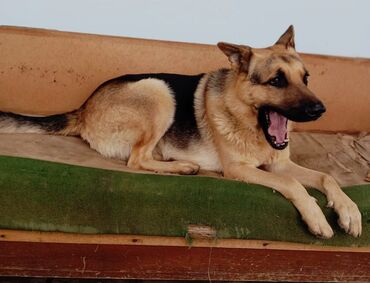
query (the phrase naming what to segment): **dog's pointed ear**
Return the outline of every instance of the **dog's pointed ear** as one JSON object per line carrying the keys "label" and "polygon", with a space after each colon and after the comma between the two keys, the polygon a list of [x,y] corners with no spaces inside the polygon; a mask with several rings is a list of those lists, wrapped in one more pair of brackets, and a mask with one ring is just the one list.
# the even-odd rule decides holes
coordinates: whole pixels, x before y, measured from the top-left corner
{"label": "dog's pointed ear", "polygon": [[291,48],[295,49],[294,33],[294,29],[293,25],[290,25],[288,29],[285,32],[279,39],[275,44],[276,45],[281,45],[285,46],[286,49]]}
{"label": "dog's pointed ear", "polygon": [[217,45],[220,50],[227,56],[231,64],[232,68],[246,72],[248,72],[249,62],[252,54],[252,50],[251,47],[243,45],[231,44],[232,43],[219,42]]}

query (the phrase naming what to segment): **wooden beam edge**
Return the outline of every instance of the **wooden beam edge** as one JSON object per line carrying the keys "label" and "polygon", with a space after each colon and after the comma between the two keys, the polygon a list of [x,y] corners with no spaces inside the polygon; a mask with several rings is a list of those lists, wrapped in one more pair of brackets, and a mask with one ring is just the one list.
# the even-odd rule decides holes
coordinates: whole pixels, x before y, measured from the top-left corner
{"label": "wooden beam edge", "polygon": [[135,245],[146,246],[166,246],[189,247],[201,247],[224,248],[247,249],[282,250],[309,251],[343,252],[366,253],[370,253],[370,247],[352,247],[330,246],[321,246],[313,244],[302,244],[298,243],[261,240],[222,239],[192,239],[191,243],[184,238],[180,237],[156,236],[130,235],[98,234],[83,234],[55,232],[29,231],[0,229],[0,241],[7,242],[25,242],[48,243],[79,244]]}

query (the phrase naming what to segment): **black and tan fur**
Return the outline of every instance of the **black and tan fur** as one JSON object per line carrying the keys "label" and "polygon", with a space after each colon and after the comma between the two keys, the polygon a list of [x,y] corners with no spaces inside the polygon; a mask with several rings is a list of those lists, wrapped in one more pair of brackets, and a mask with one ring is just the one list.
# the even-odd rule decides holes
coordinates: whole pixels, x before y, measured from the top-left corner
{"label": "black and tan fur", "polygon": [[273,188],[282,194],[296,206],[312,233],[320,237],[331,238],[333,232],[320,208],[303,186],[315,187],[327,196],[328,203],[339,215],[338,222],[345,231],[356,237],[361,234],[361,215],[356,205],[343,192],[331,176],[298,166],[289,159],[289,148],[285,133],[285,120],[308,121],[317,119],[325,110],[323,105],[307,86],[308,73],[295,49],[292,25],[272,47],[260,49],[219,42],[219,47],[231,62],[231,68],[193,76],[169,74],[152,74],[126,75],[107,82],[100,86],[83,106],[74,112],[47,117],[28,117],[7,113],[0,113],[0,132],[31,132],[81,136],[91,147],[105,156],[125,160],[130,168],[181,174],[196,174],[200,168],[221,172],[225,177],[263,185]]}

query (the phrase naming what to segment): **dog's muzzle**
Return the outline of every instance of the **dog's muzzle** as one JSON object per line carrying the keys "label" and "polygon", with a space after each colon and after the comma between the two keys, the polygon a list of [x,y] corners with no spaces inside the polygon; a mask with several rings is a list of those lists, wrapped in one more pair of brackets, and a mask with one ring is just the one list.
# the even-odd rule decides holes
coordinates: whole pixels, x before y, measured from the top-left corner
{"label": "dog's muzzle", "polygon": [[326,109],[322,102],[318,100],[314,100],[316,101],[307,101],[299,103],[297,106],[291,107],[287,109],[278,108],[272,107],[273,109],[290,120],[296,122],[307,122],[316,120],[321,117],[321,116],[326,110]]}

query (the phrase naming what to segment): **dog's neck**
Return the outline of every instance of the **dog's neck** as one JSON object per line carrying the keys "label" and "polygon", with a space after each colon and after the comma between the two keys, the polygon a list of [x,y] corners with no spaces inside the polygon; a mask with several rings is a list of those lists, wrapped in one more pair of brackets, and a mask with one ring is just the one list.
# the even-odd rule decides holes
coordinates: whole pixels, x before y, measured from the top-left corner
{"label": "dog's neck", "polygon": [[260,144],[261,143],[265,143],[263,132],[258,123],[257,114],[257,110],[252,106],[247,106],[242,103],[235,103],[236,96],[231,87],[224,91],[217,99],[223,100],[216,109],[216,113],[212,113],[212,117],[208,117],[212,120],[213,127],[218,133],[220,135],[230,142],[243,146],[246,141]]}
{"label": "dog's neck", "polygon": [[[261,129],[258,123],[257,115],[258,110],[252,106],[246,105],[238,99],[237,95],[231,89],[223,98],[225,102],[225,108],[230,114],[230,119],[232,123],[238,126],[238,128],[242,128],[252,132],[257,132]],[[235,101],[239,101],[239,103],[235,103]]]}

